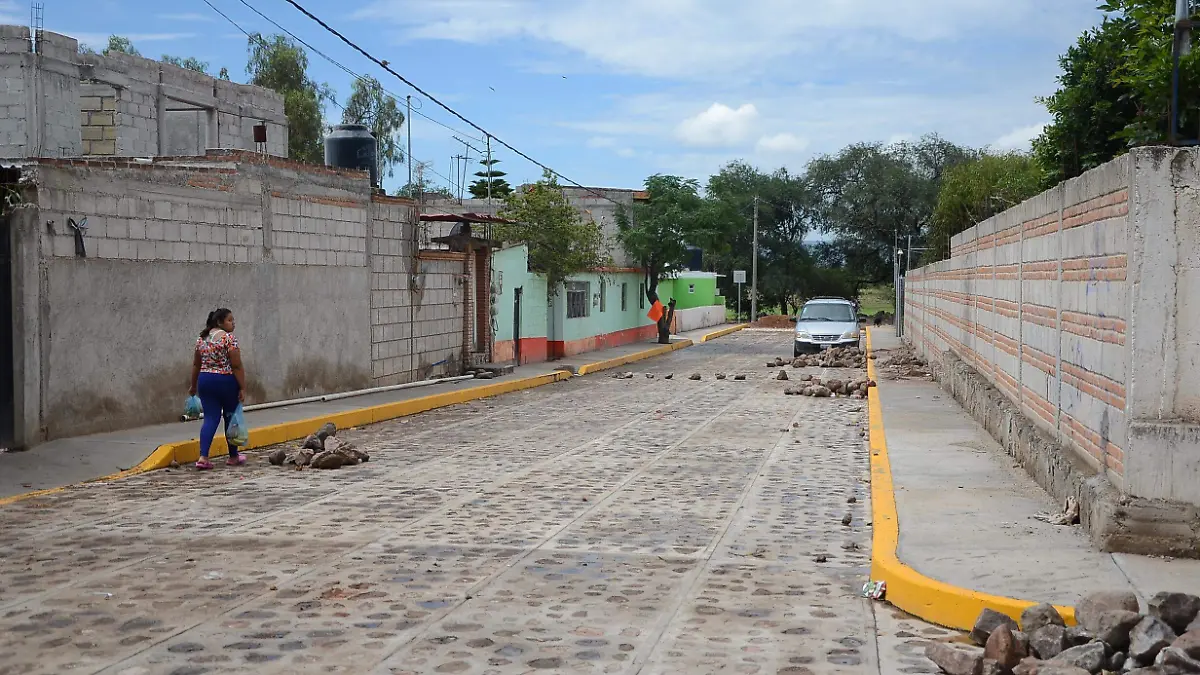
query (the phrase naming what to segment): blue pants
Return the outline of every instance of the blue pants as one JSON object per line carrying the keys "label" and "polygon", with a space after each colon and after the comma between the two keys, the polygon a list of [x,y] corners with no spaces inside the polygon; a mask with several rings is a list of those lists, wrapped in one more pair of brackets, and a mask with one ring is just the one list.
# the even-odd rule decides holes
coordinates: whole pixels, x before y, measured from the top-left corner
{"label": "blue pants", "polygon": [[[197,384],[197,394],[201,400],[204,416],[200,439],[200,454],[202,458],[208,458],[212,441],[216,433],[220,420],[224,420],[224,427],[227,435],[231,418],[239,403],[239,386],[235,377],[231,375],[201,372]],[[229,457],[236,457],[238,453],[236,447],[229,445]]]}

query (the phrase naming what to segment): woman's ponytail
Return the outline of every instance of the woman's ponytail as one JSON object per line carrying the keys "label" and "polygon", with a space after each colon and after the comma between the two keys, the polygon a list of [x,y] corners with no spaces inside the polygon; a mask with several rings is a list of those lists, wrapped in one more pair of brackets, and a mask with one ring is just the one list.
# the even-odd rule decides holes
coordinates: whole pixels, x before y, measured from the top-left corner
{"label": "woman's ponytail", "polygon": [[228,315],[232,313],[230,309],[220,308],[209,313],[204,330],[200,334],[200,339],[207,339],[213,329],[217,328],[220,324]]}

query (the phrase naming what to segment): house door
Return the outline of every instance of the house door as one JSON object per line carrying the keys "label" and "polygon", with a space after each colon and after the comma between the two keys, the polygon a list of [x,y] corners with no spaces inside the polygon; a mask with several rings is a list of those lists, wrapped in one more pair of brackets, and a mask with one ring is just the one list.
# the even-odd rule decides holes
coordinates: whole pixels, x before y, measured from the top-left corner
{"label": "house door", "polygon": [[514,288],[514,318],[513,335],[515,362],[517,366],[521,365],[521,323],[522,305],[523,287]]}

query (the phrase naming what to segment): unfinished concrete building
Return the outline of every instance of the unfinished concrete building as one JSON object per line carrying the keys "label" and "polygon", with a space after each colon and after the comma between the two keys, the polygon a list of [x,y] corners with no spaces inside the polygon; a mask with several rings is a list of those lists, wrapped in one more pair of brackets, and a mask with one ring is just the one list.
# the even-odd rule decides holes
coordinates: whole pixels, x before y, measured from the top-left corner
{"label": "unfinished concrete building", "polygon": [[[287,157],[288,126],[282,97],[273,91],[223,80],[155,60],[123,54],[80,54],[76,39],[43,30],[33,36],[26,26],[0,26],[0,159],[117,156],[128,157],[197,156],[209,149],[255,150],[279,157]],[[265,143],[255,142],[255,126],[265,135]]]}

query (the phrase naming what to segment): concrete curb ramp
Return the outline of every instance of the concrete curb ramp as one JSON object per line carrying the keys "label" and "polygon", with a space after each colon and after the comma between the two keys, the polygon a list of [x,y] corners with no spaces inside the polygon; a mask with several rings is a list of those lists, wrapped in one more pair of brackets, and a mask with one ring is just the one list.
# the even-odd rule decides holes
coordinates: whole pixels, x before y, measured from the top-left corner
{"label": "concrete curb ramp", "polygon": [[[993,609],[1018,621],[1023,610],[1036,602],[992,595],[951,585],[925,576],[907,565],[898,558],[899,523],[878,388],[872,387],[868,393],[871,496],[873,519],[873,532],[871,580],[886,582],[886,601],[898,608],[928,622],[954,629],[971,630],[982,609]],[[1058,610],[1068,625],[1074,625],[1074,608],[1059,606]],[[868,378],[878,381],[874,360],[867,358]],[[867,329],[866,346],[869,355],[871,351],[870,329]]]}
{"label": "concrete curb ramp", "polygon": [[[301,439],[315,432],[327,422],[333,422],[340,429],[352,428],[417,414],[435,409],[534,388],[571,379],[573,373],[563,370],[547,374],[474,387],[402,401],[261,427],[252,429],[250,444],[244,449],[251,450]],[[89,483],[113,481],[180,464],[196,462],[199,457],[199,438],[161,445],[136,467],[84,482]],[[669,345],[658,346],[628,355],[582,366],[579,370],[579,375],[603,371],[693,346],[692,340],[686,339]],[[63,491],[73,486],[69,485],[49,489],[29,492],[0,499],[0,506]],[[210,457],[227,456],[228,450],[224,437],[217,436],[210,449]],[[741,330],[745,326],[735,326],[704,335],[699,341],[704,342]]]}

